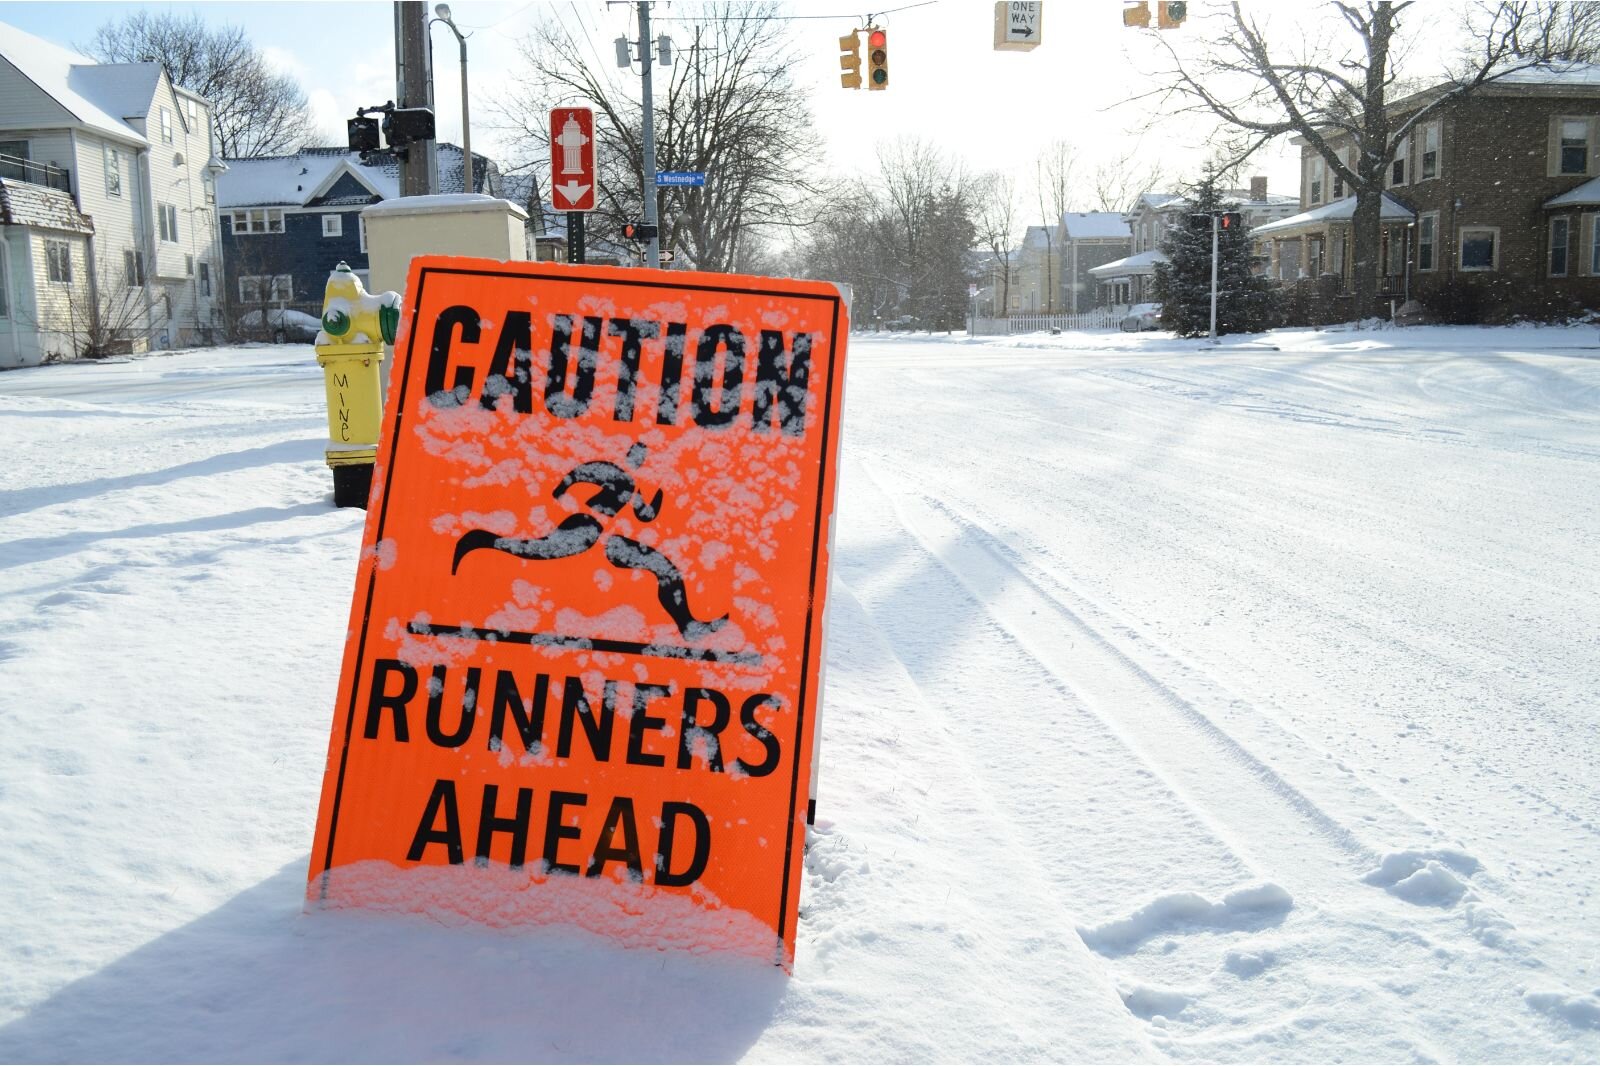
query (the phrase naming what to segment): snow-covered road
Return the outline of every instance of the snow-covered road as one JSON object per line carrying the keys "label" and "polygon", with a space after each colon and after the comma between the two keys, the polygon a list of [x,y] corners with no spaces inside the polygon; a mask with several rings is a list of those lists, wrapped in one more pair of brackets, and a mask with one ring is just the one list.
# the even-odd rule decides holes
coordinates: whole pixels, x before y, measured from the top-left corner
{"label": "snow-covered road", "polygon": [[853,339],[824,715],[820,820],[811,838],[794,977],[711,958],[622,951],[577,933],[504,934],[299,911],[360,522],[329,507],[319,372],[303,348],[232,349],[0,374],[0,975],[0,1059],[1073,1059],[1597,1061],[1600,1046],[1600,366],[1592,329],[1427,330],[1282,335],[1220,351],[1149,336],[1074,335],[1005,340]]}

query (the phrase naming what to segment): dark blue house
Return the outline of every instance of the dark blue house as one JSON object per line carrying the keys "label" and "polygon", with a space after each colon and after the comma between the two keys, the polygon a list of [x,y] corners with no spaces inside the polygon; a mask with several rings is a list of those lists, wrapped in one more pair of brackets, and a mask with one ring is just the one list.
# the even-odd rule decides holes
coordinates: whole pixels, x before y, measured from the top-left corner
{"label": "dark blue house", "polygon": [[[227,171],[217,177],[216,188],[221,227],[225,285],[223,293],[232,323],[255,311],[291,309],[319,316],[327,274],[343,260],[366,282],[369,273],[366,242],[360,214],[364,207],[399,195],[399,162],[388,152],[371,153],[366,161],[344,148],[304,148],[292,156],[231,160]],[[455,145],[438,144],[440,192],[462,192],[462,150]],[[489,160],[474,153],[474,191],[500,196],[498,168]],[[258,325],[267,319],[257,313],[253,321]]]}

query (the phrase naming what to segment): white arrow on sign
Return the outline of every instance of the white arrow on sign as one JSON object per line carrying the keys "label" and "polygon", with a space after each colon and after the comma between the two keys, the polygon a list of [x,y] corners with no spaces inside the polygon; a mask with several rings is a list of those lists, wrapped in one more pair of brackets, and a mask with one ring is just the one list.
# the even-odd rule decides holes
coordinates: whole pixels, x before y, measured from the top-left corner
{"label": "white arrow on sign", "polygon": [[591,187],[586,184],[580,184],[574,181],[569,181],[563,185],[555,185],[553,190],[559,193],[571,203],[578,203]]}

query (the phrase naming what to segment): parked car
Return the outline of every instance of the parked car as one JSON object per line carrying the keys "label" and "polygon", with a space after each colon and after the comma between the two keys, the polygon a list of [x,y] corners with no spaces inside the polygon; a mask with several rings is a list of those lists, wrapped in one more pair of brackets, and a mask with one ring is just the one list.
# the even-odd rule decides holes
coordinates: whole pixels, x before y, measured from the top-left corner
{"label": "parked car", "polygon": [[265,312],[265,325],[263,325],[263,311],[259,310],[248,312],[239,319],[240,330],[247,336],[271,340],[275,343],[298,342],[313,342],[321,328],[321,321],[314,316],[294,309],[270,309]]}
{"label": "parked car", "polygon": [[1127,332],[1135,332],[1160,329],[1161,303],[1145,303],[1132,306],[1121,321],[1121,330]]}
{"label": "parked car", "polygon": [[902,315],[884,322],[884,328],[890,331],[911,331],[917,329],[918,321],[914,315]]}

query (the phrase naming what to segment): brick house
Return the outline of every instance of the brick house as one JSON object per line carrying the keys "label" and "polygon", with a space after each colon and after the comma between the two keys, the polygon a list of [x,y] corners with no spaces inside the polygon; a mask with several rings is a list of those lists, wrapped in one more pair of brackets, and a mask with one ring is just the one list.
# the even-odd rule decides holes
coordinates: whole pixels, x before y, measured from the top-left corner
{"label": "brick house", "polygon": [[[1565,64],[1552,68],[1516,72],[1438,108],[1413,130],[1388,164],[1380,249],[1380,292],[1395,304],[1412,297],[1433,317],[1460,322],[1556,317],[1600,306],[1600,66]],[[1352,197],[1313,149],[1297,138],[1302,150],[1301,213],[1256,231],[1271,243],[1271,273],[1304,300],[1305,318],[1337,321],[1352,312]],[[1391,122],[1403,120],[1438,95],[1439,88],[1391,104]],[[1336,151],[1354,153],[1346,138],[1329,137]]]}
{"label": "brick house", "polygon": [[[289,308],[320,316],[327,274],[341,261],[348,263],[365,284],[368,278],[366,236],[360,213],[365,207],[399,195],[399,163],[389,152],[370,153],[367,162],[345,148],[308,147],[288,156],[234,160],[216,183],[226,269],[226,297],[233,320],[256,309]],[[443,142],[438,145],[440,192],[462,192],[462,149]],[[499,195],[500,177],[496,164],[474,152],[474,191]]]}

